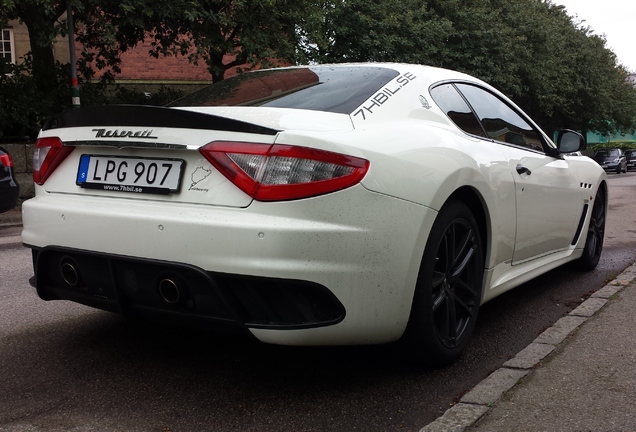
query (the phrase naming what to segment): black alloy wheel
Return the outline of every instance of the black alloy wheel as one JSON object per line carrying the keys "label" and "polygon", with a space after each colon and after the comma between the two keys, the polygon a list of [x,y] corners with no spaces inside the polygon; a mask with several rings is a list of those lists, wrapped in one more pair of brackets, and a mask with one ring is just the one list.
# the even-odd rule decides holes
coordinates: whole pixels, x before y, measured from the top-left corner
{"label": "black alloy wheel", "polygon": [[466,205],[457,201],[451,201],[442,208],[432,228],[425,250],[418,279],[409,325],[406,336],[421,360],[435,367],[446,365],[457,359],[466,346],[474,328],[482,296],[483,274],[484,265],[480,234],[474,217]]}
{"label": "black alloy wheel", "polygon": [[606,193],[604,189],[600,187],[594,199],[584,250],[582,255],[577,261],[578,267],[583,270],[593,270],[598,264],[602,252],[605,232],[606,210]]}

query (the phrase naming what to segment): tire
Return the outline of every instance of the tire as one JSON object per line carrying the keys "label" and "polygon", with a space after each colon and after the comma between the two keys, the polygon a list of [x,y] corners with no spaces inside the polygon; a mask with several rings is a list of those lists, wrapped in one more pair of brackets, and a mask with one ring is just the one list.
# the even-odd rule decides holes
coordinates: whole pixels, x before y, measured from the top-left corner
{"label": "tire", "polygon": [[440,211],[434,223],[428,238],[418,276],[410,318],[404,340],[410,353],[417,362],[440,368],[456,360],[465,348],[474,329],[480,304],[482,299],[484,262],[480,235],[477,223],[469,208],[459,201],[449,201]]}
{"label": "tire", "polygon": [[603,188],[599,188],[593,203],[587,235],[582,256],[576,262],[577,267],[582,270],[590,271],[597,267],[601,255],[604,241],[606,214],[606,192]]}
{"label": "tire", "polygon": [[616,174],[620,174],[621,173],[621,169],[620,164],[616,166],[615,172]]}

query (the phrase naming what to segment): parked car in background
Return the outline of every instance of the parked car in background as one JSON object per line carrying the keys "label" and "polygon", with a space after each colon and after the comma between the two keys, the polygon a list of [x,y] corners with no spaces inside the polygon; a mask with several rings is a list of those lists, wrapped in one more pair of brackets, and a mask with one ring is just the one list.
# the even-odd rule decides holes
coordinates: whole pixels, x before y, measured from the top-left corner
{"label": "parked car in background", "polygon": [[636,149],[631,149],[625,151],[627,170],[636,169]]}
{"label": "parked car in background", "polygon": [[627,160],[622,150],[616,148],[614,149],[605,149],[596,151],[593,158],[602,168],[606,171],[614,172],[618,174],[627,172]]}
{"label": "parked car in background", "polygon": [[4,212],[14,208],[17,203],[19,192],[19,187],[15,177],[12,158],[6,150],[0,147],[0,212]]}
{"label": "parked car in background", "polygon": [[166,107],[128,106],[91,107],[70,111],[45,125],[36,143],[34,162],[35,198],[24,202],[22,240],[33,252],[36,291],[43,300],[64,299],[126,315],[196,323],[202,326],[238,330],[263,342],[286,345],[382,344],[402,339],[414,357],[437,366],[456,360],[469,341],[481,304],[530,279],[571,261],[587,271],[597,266],[602,250],[608,198],[606,173],[590,158],[562,156],[585,148],[584,137],[573,131],[561,131],[555,144],[519,107],[489,84],[462,73],[427,66],[372,63],[368,64],[314,65],[249,72],[204,88]]}

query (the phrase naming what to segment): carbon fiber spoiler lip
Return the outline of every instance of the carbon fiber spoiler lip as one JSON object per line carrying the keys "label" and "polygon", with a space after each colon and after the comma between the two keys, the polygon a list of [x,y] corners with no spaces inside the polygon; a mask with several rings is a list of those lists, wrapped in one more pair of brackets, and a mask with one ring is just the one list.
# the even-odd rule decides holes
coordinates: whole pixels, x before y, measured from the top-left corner
{"label": "carbon fiber spoiler lip", "polygon": [[101,126],[108,127],[165,127],[239,132],[266,135],[275,135],[281,131],[270,128],[238,120],[202,113],[173,108],[138,105],[107,105],[88,107],[69,111],[47,121],[41,130],[48,130],[60,128]]}

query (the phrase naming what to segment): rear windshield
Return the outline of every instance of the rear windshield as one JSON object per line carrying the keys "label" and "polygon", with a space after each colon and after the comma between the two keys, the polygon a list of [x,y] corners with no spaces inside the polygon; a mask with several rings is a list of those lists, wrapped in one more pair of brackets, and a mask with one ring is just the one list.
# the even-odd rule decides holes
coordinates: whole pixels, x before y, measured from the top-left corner
{"label": "rear windshield", "polygon": [[259,106],[313,110],[349,114],[377,91],[399,74],[396,70],[379,67],[341,67],[311,66],[295,68],[267,70],[246,73],[222,81],[185,96],[169,104],[168,106],[187,107],[200,106]]}
{"label": "rear windshield", "polygon": [[600,158],[619,157],[619,153],[618,150],[610,150],[608,151],[598,151],[595,156],[595,157]]}

